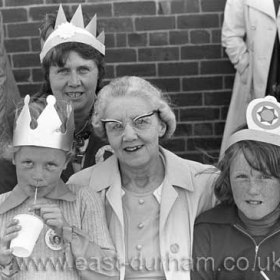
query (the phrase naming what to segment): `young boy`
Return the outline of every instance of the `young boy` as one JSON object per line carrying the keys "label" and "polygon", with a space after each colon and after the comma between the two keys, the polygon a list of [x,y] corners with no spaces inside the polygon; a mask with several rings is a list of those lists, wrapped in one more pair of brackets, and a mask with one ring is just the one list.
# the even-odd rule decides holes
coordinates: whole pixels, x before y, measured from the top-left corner
{"label": "young boy", "polygon": [[[16,167],[18,184],[11,192],[0,195],[0,279],[49,279],[106,279],[110,276],[117,276],[112,266],[115,252],[107,227],[102,202],[91,192],[86,189],[71,185],[66,185],[60,178],[61,172],[66,166],[69,159],[72,146],[74,126],[72,105],[56,101],[55,96],[47,96],[45,107],[42,102],[30,103],[30,97],[26,95],[23,108],[16,118],[13,139],[13,162]],[[44,226],[30,257],[26,258],[13,257],[13,250],[8,248],[10,241],[16,237],[21,228],[17,220],[13,219],[17,214],[34,213],[40,216],[44,222]],[[74,193],[75,188],[78,192]]]}

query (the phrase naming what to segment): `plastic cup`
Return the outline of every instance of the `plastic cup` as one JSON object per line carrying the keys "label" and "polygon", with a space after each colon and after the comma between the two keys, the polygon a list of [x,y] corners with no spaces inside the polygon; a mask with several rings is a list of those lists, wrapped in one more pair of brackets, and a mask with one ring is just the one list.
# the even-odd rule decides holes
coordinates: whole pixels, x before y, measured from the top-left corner
{"label": "plastic cup", "polygon": [[14,217],[15,220],[16,218],[19,222],[20,227],[21,225],[21,229],[18,233],[18,236],[11,241],[10,248],[13,249],[13,255],[17,256],[18,257],[29,257],[31,254],[38,238],[42,229],[44,224],[42,220],[38,217],[34,215],[26,214],[19,214]]}

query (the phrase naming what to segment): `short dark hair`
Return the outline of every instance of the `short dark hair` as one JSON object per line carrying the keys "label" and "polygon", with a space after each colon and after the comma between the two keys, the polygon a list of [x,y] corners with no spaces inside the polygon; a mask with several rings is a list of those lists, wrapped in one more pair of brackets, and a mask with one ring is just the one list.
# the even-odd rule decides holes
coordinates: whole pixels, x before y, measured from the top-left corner
{"label": "short dark hair", "polygon": [[234,204],[233,196],[230,181],[230,167],[232,163],[236,158],[238,154],[243,154],[245,158],[248,163],[253,169],[263,173],[266,175],[274,177],[280,179],[280,147],[275,145],[263,142],[257,141],[248,140],[244,140],[234,144],[227,149],[223,157],[219,162],[217,167],[221,171],[215,183],[215,193],[218,199],[223,203],[231,205]]}
{"label": "short dark hair", "polygon": [[[101,89],[102,85],[102,81],[105,75],[105,67],[104,56],[98,51],[91,46],[82,43],[76,42],[68,42],[56,46],[49,51],[44,58],[42,63],[42,67],[45,81],[42,87],[42,94],[47,95],[52,94],[49,79],[49,70],[51,66],[56,66],[63,67],[65,64],[69,54],[72,51],[74,51],[80,55],[83,59],[92,60],[96,63],[98,70],[97,92]],[[56,14],[47,14],[44,19],[40,27],[40,40],[45,41],[50,34],[50,30],[54,29],[56,18]],[[85,23],[89,22],[89,18],[84,14],[84,19]],[[65,14],[68,21],[70,20],[69,14]]]}

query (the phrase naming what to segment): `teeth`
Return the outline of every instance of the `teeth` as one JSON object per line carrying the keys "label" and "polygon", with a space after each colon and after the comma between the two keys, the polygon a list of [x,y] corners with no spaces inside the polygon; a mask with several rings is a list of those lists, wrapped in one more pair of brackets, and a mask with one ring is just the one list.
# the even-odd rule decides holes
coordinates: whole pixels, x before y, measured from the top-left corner
{"label": "teeth", "polygon": [[138,146],[134,147],[129,147],[125,148],[125,150],[130,151],[135,151],[139,149],[140,147],[141,149],[141,146]]}
{"label": "teeth", "polygon": [[83,94],[80,92],[68,92],[67,95],[68,97],[73,98],[77,98],[81,96]]}
{"label": "teeth", "polygon": [[248,202],[246,203],[253,205],[258,205],[263,203],[261,201],[249,200],[245,202]]}

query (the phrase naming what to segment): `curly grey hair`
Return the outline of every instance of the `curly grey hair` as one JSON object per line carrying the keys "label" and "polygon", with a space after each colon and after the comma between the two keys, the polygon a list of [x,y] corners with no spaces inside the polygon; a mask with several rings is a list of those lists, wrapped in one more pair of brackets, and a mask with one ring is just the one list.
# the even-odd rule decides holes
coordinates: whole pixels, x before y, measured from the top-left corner
{"label": "curly grey hair", "polygon": [[124,76],[124,77],[113,79],[109,84],[102,88],[98,94],[94,109],[94,112],[92,122],[95,132],[100,138],[107,139],[106,131],[104,125],[101,120],[104,116],[105,109],[108,104],[112,98],[127,96],[135,96],[140,97],[144,99],[150,103],[158,113],[158,115],[161,121],[166,124],[166,129],[165,134],[160,138],[165,139],[170,138],[173,134],[176,128],[176,120],[175,115],[171,108],[167,99],[164,95],[161,90],[154,86],[149,82],[142,78],[134,76]]}

